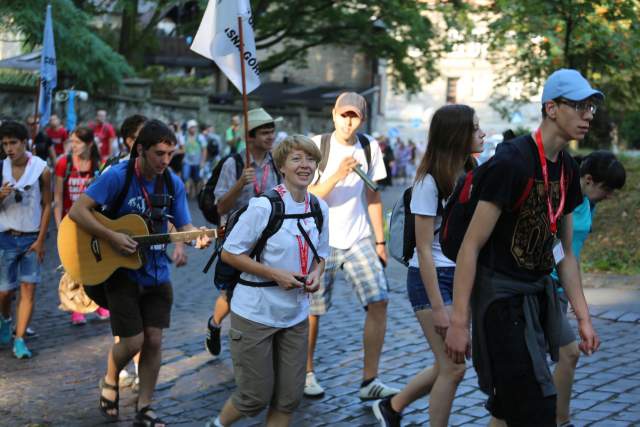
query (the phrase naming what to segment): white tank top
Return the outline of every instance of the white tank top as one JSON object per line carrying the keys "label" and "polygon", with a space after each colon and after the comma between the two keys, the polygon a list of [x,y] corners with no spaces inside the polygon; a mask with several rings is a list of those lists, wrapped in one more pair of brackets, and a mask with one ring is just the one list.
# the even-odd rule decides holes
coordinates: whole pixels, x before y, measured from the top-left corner
{"label": "white tank top", "polygon": [[17,181],[13,178],[12,173],[11,161],[8,157],[3,161],[2,180],[2,184],[8,182],[12,184],[15,189],[19,190],[22,200],[16,203],[15,192],[13,192],[0,203],[0,231],[13,230],[23,232],[35,232],[39,231],[42,211],[41,202],[41,195],[39,179],[46,167],[46,163],[42,159],[27,152],[29,159],[24,172],[20,179]]}

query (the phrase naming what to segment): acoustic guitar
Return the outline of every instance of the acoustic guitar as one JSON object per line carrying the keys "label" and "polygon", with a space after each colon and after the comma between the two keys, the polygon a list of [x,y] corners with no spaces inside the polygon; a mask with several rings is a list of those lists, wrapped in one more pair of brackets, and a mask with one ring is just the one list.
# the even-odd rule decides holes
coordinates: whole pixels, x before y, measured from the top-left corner
{"label": "acoustic guitar", "polygon": [[[137,269],[142,268],[143,260],[138,250],[132,255],[126,256],[114,249],[109,242],[90,234],[80,227],[67,215],[60,223],[57,240],[58,252],[65,271],[77,282],[87,285],[95,285],[105,282],[118,268]],[[96,219],[103,225],[111,230],[127,234],[139,244],[138,248],[152,245],[191,241],[204,234],[214,239],[218,237],[218,229],[199,230],[159,234],[150,234],[145,220],[138,215],[129,214],[113,220],[97,212],[93,212]]]}

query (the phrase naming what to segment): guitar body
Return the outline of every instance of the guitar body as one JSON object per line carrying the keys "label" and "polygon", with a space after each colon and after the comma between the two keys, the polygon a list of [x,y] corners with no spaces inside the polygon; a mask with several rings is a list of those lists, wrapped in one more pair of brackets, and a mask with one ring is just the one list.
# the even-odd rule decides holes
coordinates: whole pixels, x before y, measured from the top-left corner
{"label": "guitar body", "polygon": [[[105,282],[118,268],[139,269],[142,265],[142,260],[139,251],[129,256],[125,256],[118,252],[106,241],[91,235],[81,228],[67,215],[60,224],[57,242],[59,255],[65,271],[77,282],[87,285],[95,285]],[[125,215],[115,220],[112,220],[97,212],[93,212],[96,218],[103,225],[111,230],[124,233],[133,236],[145,236],[150,234],[144,219],[134,214]]]}

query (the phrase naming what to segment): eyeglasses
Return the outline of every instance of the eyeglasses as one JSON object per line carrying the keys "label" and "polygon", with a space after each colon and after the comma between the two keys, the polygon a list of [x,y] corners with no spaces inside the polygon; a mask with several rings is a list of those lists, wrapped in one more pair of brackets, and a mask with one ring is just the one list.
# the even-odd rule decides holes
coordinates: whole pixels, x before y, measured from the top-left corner
{"label": "eyeglasses", "polygon": [[575,102],[563,99],[558,99],[557,102],[571,107],[576,110],[577,113],[583,114],[589,112],[594,116],[597,111],[598,105],[590,101],[585,101]]}

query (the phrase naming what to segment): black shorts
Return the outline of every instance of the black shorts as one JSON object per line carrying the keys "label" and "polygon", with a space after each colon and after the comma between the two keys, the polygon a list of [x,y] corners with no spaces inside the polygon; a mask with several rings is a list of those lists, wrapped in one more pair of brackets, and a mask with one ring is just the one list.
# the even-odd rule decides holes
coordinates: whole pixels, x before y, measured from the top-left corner
{"label": "black shorts", "polygon": [[106,283],[95,286],[86,286],[85,290],[88,296],[101,306],[109,309],[112,332],[114,336],[127,337],[134,336],[142,332],[144,327],[154,327],[164,329],[170,327],[170,316],[173,297],[172,287],[170,283],[161,284],[156,286],[142,287],[131,280],[124,269],[119,269],[109,279]]}
{"label": "black shorts", "polygon": [[517,296],[498,300],[492,303],[485,314],[485,328],[491,364],[491,372],[494,388],[494,393],[489,399],[486,406],[490,413],[495,417],[505,421],[508,426],[556,427],[556,395],[544,397],[540,385],[536,379],[531,358],[525,340],[525,319],[523,309],[523,296]]}

